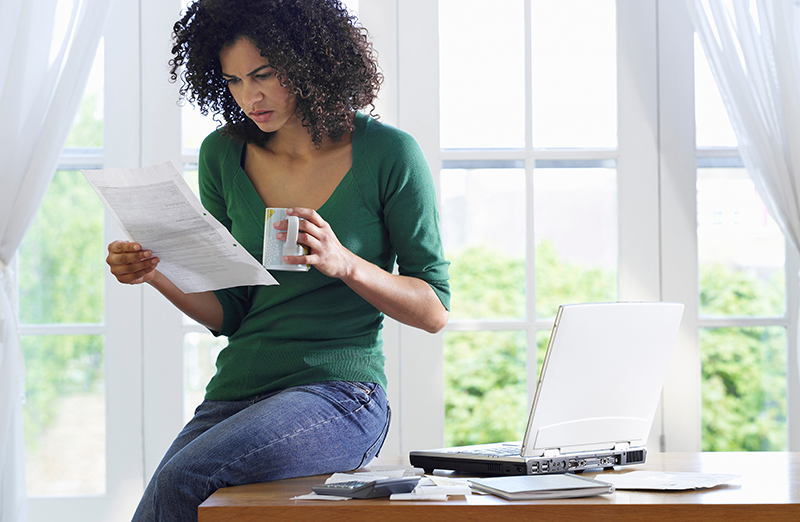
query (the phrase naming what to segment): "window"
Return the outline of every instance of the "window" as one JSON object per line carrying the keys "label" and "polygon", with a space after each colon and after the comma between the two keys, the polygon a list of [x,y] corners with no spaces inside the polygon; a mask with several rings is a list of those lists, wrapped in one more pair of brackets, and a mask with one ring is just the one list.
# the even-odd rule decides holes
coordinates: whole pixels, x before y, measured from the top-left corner
{"label": "window", "polygon": [[695,37],[695,51],[698,162],[697,177],[697,197],[700,310],[700,351],[702,374],[702,448],[706,451],[755,451],[788,449],[787,370],[787,328],[795,328],[787,314],[786,271],[786,240],[767,211],[737,154],[736,141],[701,47]]}
{"label": "window", "polygon": [[104,249],[103,236],[104,217],[103,206],[78,169],[102,167],[103,123],[103,48],[101,43],[84,97],[57,171],[39,212],[19,251],[18,285],[21,343],[26,365],[26,403],[23,410],[26,447],[26,474],[29,496],[97,495],[105,493],[105,455],[106,437],[104,280],[96,276],[103,271]]}
{"label": "window", "polygon": [[[17,257],[20,334],[26,363],[27,403],[23,406],[30,520],[70,520],[129,519],[145,483],[144,461],[143,322],[143,290],[112,283],[104,262],[107,243],[122,236],[79,170],[137,166],[142,157],[141,122],[144,118],[139,105],[142,77],[139,63],[163,63],[145,58],[140,62],[139,2],[115,3],[75,122],[51,184],[33,226],[24,239]],[[148,13],[170,7],[159,3]],[[150,136],[156,144],[164,137],[156,133]],[[163,68],[158,66],[163,81]]]}
{"label": "window", "polygon": [[444,335],[445,443],[464,444],[520,439],[542,354],[559,303],[617,300],[616,72],[615,11],[614,1],[524,2],[520,0],[496,2],[441,0],[439,4],[440,117],[442,225],[446,254],[451,261],[452,317]]}

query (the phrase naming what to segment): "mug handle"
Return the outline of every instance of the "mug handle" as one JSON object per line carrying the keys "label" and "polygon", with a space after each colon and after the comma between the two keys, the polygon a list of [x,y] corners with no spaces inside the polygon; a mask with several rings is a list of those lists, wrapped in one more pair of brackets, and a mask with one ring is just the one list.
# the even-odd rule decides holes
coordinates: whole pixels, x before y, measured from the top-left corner
{"label": "mug handle", "polygon": [[287,237],[283,247],[283,256],[294,256],[298,255],[298,247],[297,242],[299,230],[299,218],[296,216],[287,216],[288,224]]}

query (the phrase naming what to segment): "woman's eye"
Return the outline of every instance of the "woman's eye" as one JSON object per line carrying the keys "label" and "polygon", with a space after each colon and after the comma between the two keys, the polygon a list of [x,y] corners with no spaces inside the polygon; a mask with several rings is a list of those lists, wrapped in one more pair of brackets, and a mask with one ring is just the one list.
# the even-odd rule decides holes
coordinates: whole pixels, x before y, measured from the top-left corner
{"label": "woman's eye", "polygon": [[229,85],[231,85],[236,83],[239,81],[238,78],[224,78],[224,81]]}
{"label": "woman's eye", "polygon": [[256,78],[260,80],[264,80],[269,78],[273,76],[274,73],[270,73],[272,72],[268,73],[265,73],[257,75],[256,74]]}

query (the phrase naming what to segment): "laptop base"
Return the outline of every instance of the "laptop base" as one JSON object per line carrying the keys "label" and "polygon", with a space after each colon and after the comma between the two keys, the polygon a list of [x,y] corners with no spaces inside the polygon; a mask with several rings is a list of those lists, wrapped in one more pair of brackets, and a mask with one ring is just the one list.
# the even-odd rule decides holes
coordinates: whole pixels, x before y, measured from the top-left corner
{"label": "laptop base", "polygon": [[412,466],[423,469],[425,473],[432,474],[435,469],[454,471],[461,474],[500,475],[530,475],[575,472],[582,472],[589,469],[610,468],[620,465],[643,464],[646,458],[646,448],[637,448],[620,451],[589,452],[585,453],[552,457],[500,457],[489,459],[485,456],[473,457],[467,454],[450,453],[446,456],[438,457],[432,454],[437,450],[431,450],[424,452],[410,452],[409,457]]}

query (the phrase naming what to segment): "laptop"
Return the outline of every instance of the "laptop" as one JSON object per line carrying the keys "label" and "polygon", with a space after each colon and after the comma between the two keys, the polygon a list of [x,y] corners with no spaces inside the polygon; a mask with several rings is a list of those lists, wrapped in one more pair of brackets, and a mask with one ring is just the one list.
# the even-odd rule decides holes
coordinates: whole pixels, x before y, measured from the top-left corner
{"label": "laptop", "polygon": [[643,302],[562,304],[557,313],[522,441],[514,443],[499,443],[415,451],[410,451],[410,463],[428,473],[437,469],[484,475],[527,475],[559,473],[644,463],[646,458],[646,443],[659,400],[684,308],[681,303]]}

